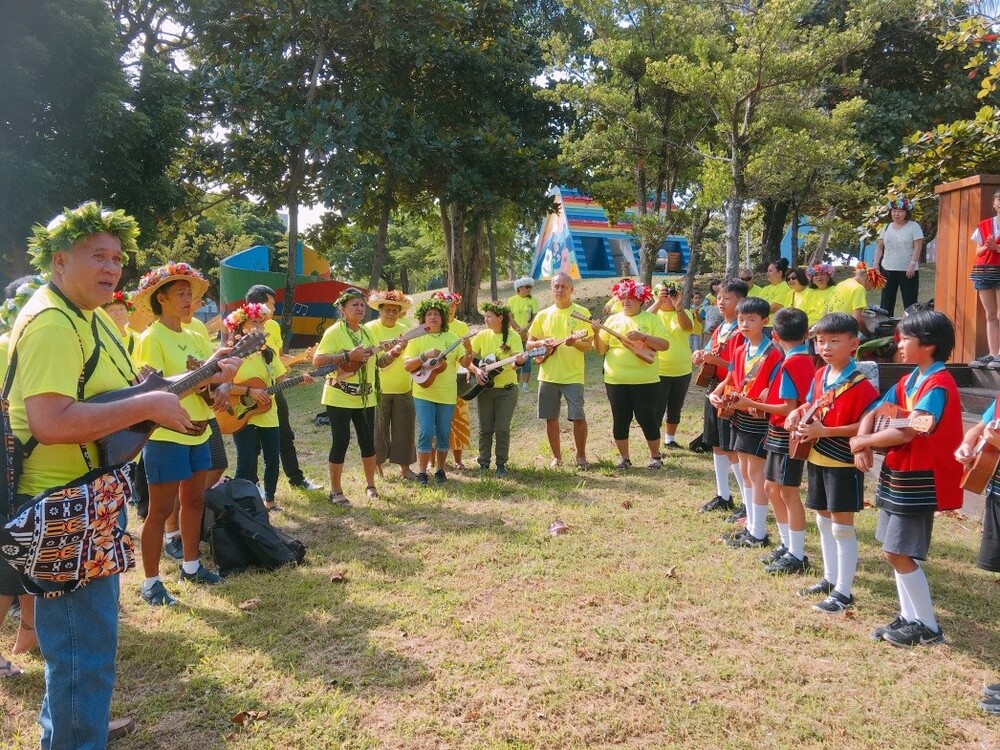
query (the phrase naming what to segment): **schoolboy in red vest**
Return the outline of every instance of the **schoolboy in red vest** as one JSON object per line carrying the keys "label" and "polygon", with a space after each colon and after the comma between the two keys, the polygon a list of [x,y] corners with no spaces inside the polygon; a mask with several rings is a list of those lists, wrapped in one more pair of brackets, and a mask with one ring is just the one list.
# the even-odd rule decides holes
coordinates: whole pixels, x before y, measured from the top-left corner
{"label": "schoolboy in red vest", "polygon": [[858,436],[850,441],[857,468],[865,472],[872,467],[872,449],[887,449],[876,489],[876,505],[879,509],[876,539],[882,543],[884,556],[894,570],[901,612],[891,623],[874,631],[872,637],[900,647],[944,642],[943,635],[935,616],[926,575],[917,561],[926,560],[936,511],[960,509],[964,498],[960,483],[963,468],[954,455],[963,439],[962,409],[956,383],[944,366],[956,343],[952,322],[941,312],[925,311],[904,317],[896,328],[903,362],[917,367],[884,395],[877,405],[891,404],[902,408],[901,416],[930,415],[934,420],[929,432],[918,432],[909,426],[876,430],[876,412],[869,412],[862,421]]}
{"label": "schoolboy in red vest", "polygon": [[736,306],[748,293],[748,284],[738,279],[732,279],[718,288],[717,307],[725,320],[713,332],[705,348],[694,352],[691,358],[695,367],[700,367],[703,362],[716,365],[715,375],[707,387],[704,415],[703,442],[713,449],[714,469],[717,487],[717,495],[699,509],[701,513],[719,510],[733,510],[735,506],[732,500],[729,485],[729,473],[731,469],[736,477],[744,504],[749,500],[749,488],[744,488],[736,454],[731,447],[732,440],[730,418],[718,418],[716,409],[707,397],[718,384],[728,376],[730,364],[734,359],[736,348],[743,343],[743,338],[738,329]]}
{"label": "schoolboy in red vest", "polygon": [[[863,509],[863,473],[855,466],[848,439],[856,435],[862,417],[878,397],[878,392],[859,370],[853,357],[859,345],[857,320],[847,313],[830,313],[815,324],[816,350],[826,365],[817,371],[809,395],[808,402],[791,413],[785,423],[786,430],[797,432],[800,438],[815,441],[807,461],[808,485],[806,507],[816,512],[816,521],[819,531],[825,576],[814,585],[799,591],[802,596],[826,594],[826,598],[812,607],[818,611],[830,614],[841,613],[854,604],[852,589],[858,561],[858,542],[854,526],[854,515]],[[801,419],[811,403],[826,394],[833,403],[818,410],[818,418],[806,423]]]}
{"label": "schoolboy in red vest", "polygon": [[767,572],[773,574],[795,574],[804,572],[810,566],[804,550],[805,528],[805,510],[799,494],[806,461],[789,458],[789,432],[783,428],[786,417],[805,401],[812,385],[816,367],[807,349],[808,321],[806,313],[794,307],[784,307],[773,315],[773,337],[784,353],[784,358],[762,402],[743,398],[737,404],[737,408],[755,409],[768,417],[767,434],[763,446],[767,454],[764,467],[765,491],[773,509],[781,543],[764,561]]}
{"label": "schoolboy in red vest", "polygon": [[[782,352],[763,331],[770,314],[770,303],[759,297],[750,297],[740,301],[736,307],[738,326],[745,342],[736,349],[729,373],[710,395],[709,400],[717,408],[724,406],[726,390],[735,388],[738,395],[759,400],[770,387],[783,358]],[[744,507],[746,511],[746,527],[725,540],[727,545],[734,548],[752,548],[770,546],[770,540],[766,533],[767,501],[764,485],[765,452],[763,446],[767,431],[768,417],[737,408],[732,417],[732,448],[736,451],[744,486],[750,487],[750,497],[744,496]]]}

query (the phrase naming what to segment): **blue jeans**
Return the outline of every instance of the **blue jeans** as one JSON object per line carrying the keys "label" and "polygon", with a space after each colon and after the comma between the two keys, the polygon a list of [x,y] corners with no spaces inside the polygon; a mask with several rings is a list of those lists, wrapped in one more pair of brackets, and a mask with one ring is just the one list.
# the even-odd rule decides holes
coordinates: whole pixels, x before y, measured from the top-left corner
{"label": "blue jeans", "polygon": [[106,750],[111,701],[115,680],[115,662],[118,640],[119,575],[96,580],[75,592],[53,599],[36,598],[35,626],[41,652],[45,662],[45,691],[39,719],[42,730],[40,747],[44,750]]}
{"label": "blue jeans", "polygon": [[260,427],[248,423],[242,430],[232,435],[237,451],[237,461],[236,478],[255,481],[257,477],[257,451],[258,439],[264,462],[264,496],[269,502],[274,500],[280,469],[280,427]]}
{"label": "blue jeans", "polygon": [[452,417],[456,404],[441,404],[414,397],[414,403],[417,425],[417,442],[416,449],[418,453],[430,453],[432,449],[432,440],[436,439],[437,450],[447,452],[449,444]]}

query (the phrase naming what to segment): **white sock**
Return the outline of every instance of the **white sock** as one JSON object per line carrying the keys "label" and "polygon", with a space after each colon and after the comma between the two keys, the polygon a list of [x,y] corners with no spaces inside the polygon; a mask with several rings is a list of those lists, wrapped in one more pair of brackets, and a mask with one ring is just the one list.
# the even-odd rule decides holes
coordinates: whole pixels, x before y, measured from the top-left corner
{"label": "white sock", "polygon": [[908,595],[914,611],[916,620],[918,620],[931,630],[936,632],[938,628],[930,593],[929,584],[922,568],[918,566],[916,570],[908,574],[897,574],[900,582]]}
{"label": "white sock", "polygon": [[143,585],[143,590],[149,592],[155,583],[161,580],[158,575],[152,577],[146,578]]}
{"label": "white sock", "polygon": [[897,591],[900,603],[900,616],[909,623],[917,619],[913,605],[902,579],[902,575],[897,571],[894,572]]}
{"label": "white sock", "polygon": [[738,463],[731,463],[730,467],[735,477],[740,493],[742,503],[747,506],[752,502],[752,495],[749,487],[745,485],[742,473]]}
{"label": "white sock", "polygon": [[183,571],[188,575],[192,575],[196,573],[200,567],[200,561],[196,559],[197,560],[191,561],[184,561],[182,564]]}
{"label": "white sock", "polygon": [[165,532],[164,537],[165,541],[168,542],[176,538],[180,537],[181,532],[179,530],[171,532]]}
{"label": "white sock", "polygon": [[856,572],[859,553],[859,546],[854,526],[832,523],[832,534],[836,541],[838,564],[838,572],[835,589],[839,593],[846,597],[851,597],[853,582]]}
{"label": "white sock", "polygon": [[788,545],[789,552],[799,560],[804,560],[805,556],[804,548],[805,534],[805,530],[794,530],[788,529]]}
{"label": "white sock", "polygon": [[790,534],[789,524],[787,523],[776,523],[781,544],[789,548],[789,532]]}
{"label": "white sock", "polygon": [[748,504],[748,527],[752,535],[756,538],[761,539],[766,536],[766,523],[768,511],[768,506],[752,502]]}
{"label": "white sock", "polygon": [[838,577],[838,564],[837,545],[832,533],[832,519],[817,514],[816,523],[819,531],[824,572],[824,579],[831,583],[835,583]]}
{"label": "white sock", "polygon": [[724,454],[713,454],[713,462],[717,488],[717,495],[728,500],[731,496],[728,475],[730,464],[728,457]]}
{"label": "white sock", "polygon": [[663,440],[664,444],[672,444],[676,443],[676,441],[675,436],[671,435],[665,435]]}

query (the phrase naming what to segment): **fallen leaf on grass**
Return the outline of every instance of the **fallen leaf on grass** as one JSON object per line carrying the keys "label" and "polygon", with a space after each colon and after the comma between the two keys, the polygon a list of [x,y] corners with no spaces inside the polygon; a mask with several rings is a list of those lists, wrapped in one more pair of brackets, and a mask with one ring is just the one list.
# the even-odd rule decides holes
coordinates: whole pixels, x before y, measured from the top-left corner
{"label": "fallen leaf on grass", "polygon": [[345,583],[348,579],[346,570],[338,570],[331,575],[330,581],[334,583]]}
{"label": "fallen leaf on grass", "polygon": [[967,520],[967,516],[959,511],[957,510],[947,510],[943,511],[937,511],[934,516],[943,516],[953,518],[959,521],[963,521]]}
{"label": "fallen leaf on grass", "polygon": [[253,598],[242,602],[238,606],[239,609],[245,611],[250,611],[254,610],[258,608],[260,604],[260,598]]}
{"label": "fallen leaf on grass", "polygon": [[844,617],[847,619],[854,619],[855,617],[855,612],[851,610],[846,610],[844,613]]}
{"label": "fallen leaf on grass", "polygon": [[567,532],[573,528],[558,518],[553,522],[552,522],[548,528],[548,533],[553,536],[567,533]]}
{"label": "fallen leaf on grass", "polygon": [[621,507],[625,509],[630,509],[634,506],[631,500],[626,499],[621,502]]}
{"label": "fallen leaf on grass", "polygon": [[665,575],[668,578],[676,578],[675,574],[677,566],[673,565],[666,570]]}
{"label": "fallen leaf on grass", "polygon": [[258,721],[263,721],[267,719],[269,715],[269,711],[262,711],[246,710],[238,713],[230,719],[231,722],[245,728]]}

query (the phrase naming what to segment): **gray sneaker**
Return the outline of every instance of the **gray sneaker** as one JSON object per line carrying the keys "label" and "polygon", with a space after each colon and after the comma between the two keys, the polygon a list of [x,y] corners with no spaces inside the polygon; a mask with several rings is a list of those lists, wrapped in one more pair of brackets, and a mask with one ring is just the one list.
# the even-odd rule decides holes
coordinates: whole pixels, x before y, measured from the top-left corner
{"label": "gray sneaker", "polygon": [[986,698],[978,703],[978,707],[987,713],[994,716],[1000,716],[1000,698]]}
{"label": "gray sneaker", "polygon": [[180,536],[177,536],[167,541],[164,546],[164,552],[170,557],[175,560],[183,560],[183,545]]}
{"label": "gray sneaker", "polygon": [[186,581],[198,584],[211,585],[222,583],[222,577],[201,565],[199,567],[195,573],[191,574],[186,573],[182,567],[180,571],[179,580]]}
{"label": "gray sneaker", "polygon": [[151,606],[174,606],[178,601],[168,593],[162,581],[157,580],[148,591],[143,587],[140,591],[141,598]]}

